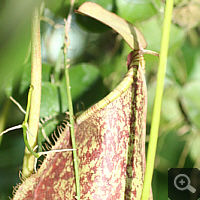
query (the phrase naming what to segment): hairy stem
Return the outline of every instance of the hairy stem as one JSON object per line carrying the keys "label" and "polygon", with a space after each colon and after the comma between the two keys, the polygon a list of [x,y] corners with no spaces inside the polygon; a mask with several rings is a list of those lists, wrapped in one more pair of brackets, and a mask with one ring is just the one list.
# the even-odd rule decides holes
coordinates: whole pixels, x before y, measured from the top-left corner
{"label": "hairy stem", "polygon": [[[35,146],[37,141],[37,137],[39,122],[40,111],[41,95],[41,73],[42,69],[41,58],[41,51],[40,30],[40,18],[39,5],[36,5],[34,9],[32,21],[31,34],[31,60],[32,64],[31,69],[31,84],[33,87],[33,89],[31,97],[31,102],[30,109],[28,126],[30,131],[28,143],[29,143],[31,149],[34,149]],[[26,177],[30,176],[33,172],[34,168],[34,164],[35,156],[31,154],[27,148],[25,148],[25,153],[24,157],[22,173]]]}

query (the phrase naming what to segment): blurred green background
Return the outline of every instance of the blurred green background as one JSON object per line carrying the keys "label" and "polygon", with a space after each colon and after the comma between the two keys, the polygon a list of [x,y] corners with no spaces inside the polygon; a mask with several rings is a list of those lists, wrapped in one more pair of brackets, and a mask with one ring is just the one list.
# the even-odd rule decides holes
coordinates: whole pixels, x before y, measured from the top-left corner
{"label": "blurred green background", "polygon": [[[171,29],[170,42],[161,117],[160,130],[153,182],[153,188],[154,200],[167,199],[167,172],[170,167],[199,167],[200,163],[200,36],[200,0],[175,0]],[[73,14],[72,24],[69,32],[70,44],[68,51],[68,57],[70,61],[70,76],[72,95],[75,113],[83,110],[101,99],[121,81],[127,70],[126,65],[126,58],[131,49],[117,33],[94,20]],[[30,60],[29,53],[31,31],[30,26],[32,10],[34,1],[13,0],[9,1],[3,0],[0,3],[0,22],[1,26],[0,35],[0,132],[5,129],[22,123],[24,119],[23,113],[9,100],[9,96],[14,97],[25,110],[28,90],[30,83]],[[63,34],[63,18],[67,17],[70,4],[70,0],[46,0],[41,23],[42,55],[43,62],[42,85],[41,119],[49,119],[43,125],[47,135],[51,134],[62,119],[62,115],[67,109],[65,86],[65,79],[63,75],[63,60],[62,56]],[[92,0],[135,25],[144,35],[148,45],[147,49],[159,52],[164,11],[164,0]],[[0,200],[11,198],[13,187],[20,183],[19,172],[22,167],[24,147],[22,130],[16,130],[5,134],[0,140]],[[156,85],[156,78],[158,58],[146,54],[146,76],[148,91],[147,138],[149,133]],[[76,0],[75,9],[82,4],[84,0]],[[42,137],[41,142],[45,141]]]}

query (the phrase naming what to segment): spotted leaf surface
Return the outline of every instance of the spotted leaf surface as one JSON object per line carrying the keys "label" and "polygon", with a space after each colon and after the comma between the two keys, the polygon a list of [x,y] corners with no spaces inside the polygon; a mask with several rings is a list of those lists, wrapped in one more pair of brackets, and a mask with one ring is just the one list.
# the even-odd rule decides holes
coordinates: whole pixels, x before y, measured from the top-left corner
{"label": "spotted leaf surface", "polygon": [[[134,79],[134,82],[129,89],[114,101],[84,121],[79,125],[75,127],[76,131],[76,140],[78,159],[80,177],[81,193],[81,199],[94,200],[122,200],[120,199],[133,200],[140,199],[142,191],[145,167],[145,138],[146,116],[146,85],[142,69],[139,69]],[[15,194],[14,200],[28,200],[32,199],[37,200],[41,200],[46,199],[51,200],[62,199],[70,200],[75,199],[75,185],[72,152],[64,152],[60,153],[49,153],[38,171],[20,185]],[[71,148],[70,141],[69,128],[66,127],[61,134],[53,149]]]}

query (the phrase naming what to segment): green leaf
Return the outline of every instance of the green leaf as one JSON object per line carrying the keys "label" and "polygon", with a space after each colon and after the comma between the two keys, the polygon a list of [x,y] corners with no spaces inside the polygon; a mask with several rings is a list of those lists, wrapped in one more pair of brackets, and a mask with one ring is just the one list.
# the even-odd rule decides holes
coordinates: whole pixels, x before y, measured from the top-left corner
{"label": "green leaf", "polygon": [[191,143],[190,152],[190,156],[193,160],[195,163],[198,159],[200,154],[200,136],[198,132],[196,135],[191,135],[194,137],[190,139],[192,140]]}
{"label": "green leaf", "polygon": [[[97,79],[100,75],[100,71],[93,65],[88,63],[82,63],[75,65],[72,68],[71,67],[69,72],[71,88],[72,99],[74,100],[76,99],[84,93]],[[66,88],[65,81],[65,77],[63,77],[61,85],[61,95],[62,99],[65,98],[66,94]]]}
{"label": "green leaf", "polygon": [[42,89],[41,104],[40,117],[44,117],[52,115],[55,115],[60,112],[59,100],[59,96],[58,89],[56,85],[49,82],[43,82],[42,85]]}
{"label": "green leaf", "polygon": [[24,2],[23,0],[19,0],[18,2],[14,1],[4,2],[6,1],[1,1],[0,6],[1,10],[0,25],[1,23],[0,40],[0,73],[2,78],[0,80],[0,86],[1,88],[5,79],[9,73],[14,71],[14,73],[20,77],[21,73],[21,67],[27,55],[30,44],[30,40],[31,30],[30,26],[31,22],[32,12],[34,5],[39,1],[28,1]]}
{"label": "green leaf", "polygon": [[[185,144],[185,142],[184,140],[180,140],[179,136],[177,134],[177,130],[173,130],[166,135],[166,134],[161,135],[160,139],[159,137],[158,148],[158,154],[160,162],[159,161],[159,166],[157,166],[157,168],[165,172],[169,167],[177,166],[181,154]],[[177,153],[174,153],[175,152]]]}
{"label": "green leaf", "polygon": [[178,94],[176,86],[174,89],[171,85],[171,87],[167,88],[167,90],[165,90],[165,92],[163,96],[162,109],[162,121],[164,121],[168,123],[169,125],[170,121],[172,123],[176,122],[178,123],[181,119],[181,113],[178,106]]}
{"label": "green leaf", "polygon": [[118,15],[131,23],[147,19],[157,13],[157,11],[152,3],[148,0],[139,0],[141,1],[135,0],[116,0],[117,9],[117,13]]}
{"label": "green leaf", "polygon": [[[140,31],[143,33],[148,45],[148,49],[154,50],[156,51],[160,51],[160,47],[162,28],[162,22],[161,18],[153,18],[141,23]],[[172,24],[171,25],[170,37],[169,48],[169,53],[172,53],[172,50],[176,50],[181,47],[181,46],[186,35],[184,30]]]}
{"label": "green leaf", "polygon": [[113,9],[113,0],[108,0],[104,1],[100,0],[77,0],[78,4],[80,5],[86,2],[93,2],[100,5],[101,6],[107,10],[112,11]]}
{"label": "green leaf", "polygon": [[19,93],[22,94],[29,88],[31,81],[31,63],[25,63],[27,64],[23,65],[23,72],[21,80],[20,85]]}
{"label": "green leaf", "polygon": [[4,82],[3,87],[2,87],[5,92],[5,93],[8,99],[11,95],[12,96],[13,89],[14,77],[14,73],[12,72],[9,74],[8,74]]}
{"label": "green leaf", "polygon": [[70,8],[70,1],[56,0],[57,1],[51,0],[45,0],[45,6],[55,14],[60,16],[65,17],[67,16]]}
{"label": "green leaf", "polygon": [[[31,63],[28,63],[23,66],[23,72],[20,85],[19,93],[22,94],[29,88],[31,81]],[[51,80],[50,79],[50,74],[52,69],[53,68],[48,65],[44,64],[42,66],[42,80],[43,82]]]}
{"label": "green leaf", "polygon": [[200,91],[199,87],[200,85],[200,81],[198,80],[191,82],[186,84],[183,88],[181,93],[183,97],[184,102],[187,108],[187,112],[189,116],[189,119],[193,121],[191,122],[194,123],[199,129],[200,127],[200,106],[199,102],[200,98]]}
{"label": "green leaf", "polygon": [[186,41],[182,48],[183,55],[186,67],[188,78],[189,81],[198,80],[200,79],[200,47],[194,47],[188,42],[190,41]]}

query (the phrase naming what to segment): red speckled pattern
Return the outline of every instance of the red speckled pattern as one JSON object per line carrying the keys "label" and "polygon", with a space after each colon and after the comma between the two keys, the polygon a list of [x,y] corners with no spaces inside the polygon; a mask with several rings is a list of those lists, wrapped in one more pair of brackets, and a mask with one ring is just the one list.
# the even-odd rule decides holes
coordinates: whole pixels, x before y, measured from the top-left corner
{"label": "red speckled pattern", "polygon": [[[80,124],[76,129],[76,141],[79,167],[81,190],[81,200],[139,200],[142,192],[143,182],[145,167],[145,139],[146,117],[146,86],[144,76],[141,69],[139,69],[133,85],[123,94],[113,102]],[[75,188],[74,173],[72,157],[72,152],[64,152],[60,153],[49,153],[37,173],[25,180],[15,193],[14,200],[70,200],[75,199]],[[68,127],[66,127],[64,132],[60,136],[53,149],[71,148],[70,144]]]}

